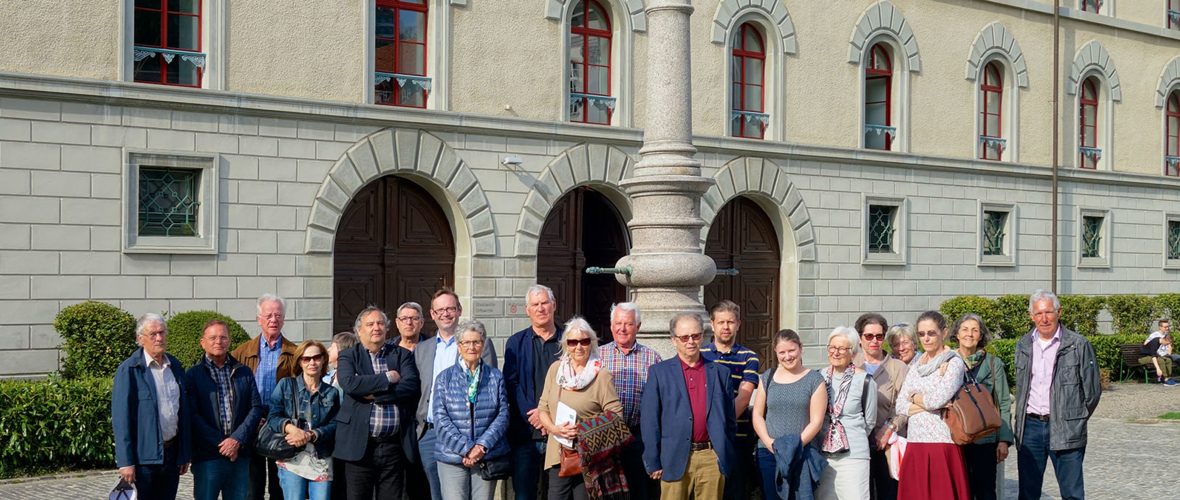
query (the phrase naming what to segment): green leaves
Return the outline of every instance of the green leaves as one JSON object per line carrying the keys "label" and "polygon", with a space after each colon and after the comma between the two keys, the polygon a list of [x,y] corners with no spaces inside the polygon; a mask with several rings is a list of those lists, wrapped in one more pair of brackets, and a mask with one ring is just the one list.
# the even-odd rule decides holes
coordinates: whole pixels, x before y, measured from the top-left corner
{"label": "green leaves", "polygon": [[55,318],[54,327],[65,342],[61,346],[66,355],[60,374],[67,379],[76,379],[90,377],[111,377],[120,363],[136,350],[135,331],[136,319],[127,312],[108,304],[95,301],[89,301],[64,308]]}
{"label": "green leaves", "polygon": [[112,382],[109,378],[80,380],[52,379],[41,381],[0,381],[0,445],[0,478],[37,474],[52,470],[71,469],[110,468],[114,466],[113,431],[111,425],[111,403]]}

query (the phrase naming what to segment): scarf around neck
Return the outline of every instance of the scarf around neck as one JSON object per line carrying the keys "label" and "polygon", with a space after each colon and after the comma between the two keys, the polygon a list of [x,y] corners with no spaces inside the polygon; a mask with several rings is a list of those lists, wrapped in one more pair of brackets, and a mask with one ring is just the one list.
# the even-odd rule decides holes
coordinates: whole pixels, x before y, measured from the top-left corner
{"label": "scarf around neck", "polygon": [[945,362],[949,361],[951,358],[959,356],[957,352],[947,347],[943,352],[925,364],[920,363],[922,356],[915,356],[911,363],[916,369],[919,376],[924,377],[928,376],[933,373]]}
{"label": "scarf around neck", "polygon": [[[837,453],[849,450],[850,446],[843,426],[839,419],[845,404],[856,368],[853,364],[849,363],[843,374],[839,389],[834,399],[828,406],[828,412],[830,423],[827,435],[823,438],[822,451],[829,453]],[[832,391],[832,382],[835,369],[830,365],[822,372],[829,395]]]}
{"label": "scarf around neck", "polygon": [[467,387],[467,399],[469,403],[475,403],[478,386],[483,364],[482,360],[478,363],[474,371],[469,370],[464,360],[460,357],[457,361],[457,364],[462,372],[466,375]]}
{"label": "scarf around neck", "polygon": [[591,384],[602,367],[602,363],[595,350],[591,350],[590,358],[581,373],[575,373],[571,358],[568,356],[563,356],[560,361],[556,376],[556,383],[561,387],[568,390],[580,390]]}

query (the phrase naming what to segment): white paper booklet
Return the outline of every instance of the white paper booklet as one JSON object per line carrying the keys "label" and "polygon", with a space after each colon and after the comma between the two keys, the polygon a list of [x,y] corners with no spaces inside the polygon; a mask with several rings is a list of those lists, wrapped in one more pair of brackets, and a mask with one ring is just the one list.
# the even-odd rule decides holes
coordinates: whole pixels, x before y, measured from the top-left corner
{"label": "white paper booklet", "polygon": [[[560,426],[567,423],[576,425],[577,414],[575,410],[562,402],[559,401],[557,405],[556,412],[554,416],[554,426]],[[567,447],[573,447],[572,441],[563,437],[554,435],[555,439],[561,444]]]}

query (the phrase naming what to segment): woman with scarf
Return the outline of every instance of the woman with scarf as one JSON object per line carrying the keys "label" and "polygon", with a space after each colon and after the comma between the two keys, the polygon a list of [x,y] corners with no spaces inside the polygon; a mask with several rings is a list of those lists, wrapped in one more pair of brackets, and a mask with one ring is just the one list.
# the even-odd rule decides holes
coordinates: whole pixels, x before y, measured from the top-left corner
{"label": "woman with scarf", "polygon": [[993,401],[1001,416],[1001,426],[998,433],[993,433],[961,447],[969,481],[972,500],[993,500],[997,498],[996,491],[998,465],[1007,458],[1010,444],[1015,441],[1010,422],[1011,398],[1008,387],[1005,364],[997,356],[986,353],[984,349],[990,341],[990,332],[979,316],[973,313],[966,313],[955,322],[950,332],[950,340],[959,344],[957,352],[964,360],[967,371],[978,382],[991,392]]}
{"label": "woman with scarf", "polygon": [[509,416],[506,388],[502,372],[480,360],[488,338],[484,326],[480,321],[468,320],[457,324],[456,335],[460,358],[457,363],[443,370],[435,381],[432,409],[437,437],[435,452],[443,500],[492,500],[496,487],[496,480],[483,480],[481,474],[481,461],[486,468],[494,460],[507,460],[509,448],[505,439]]}
{"label": "woman with scarf", "polygon": [[[578,423],[599,417],[609,411],[621,416],[623,408],[616,391],[610,371],[602,370],[602,363],[598,355],[598,342],[596,333],[582,317],[576,315],[564,325],[563,352],[559,361],[549,368],[543,392],[537,406],[539,418],[548,435],[544,466],[549,475],[549,491],[546,498],[553,500],[580,500],[589,498],[583,473],[561,478],[559,465],[562,449],[577,451]],[[610,484],[622,485],[620,468],[609,466],[609,470],[595,470],[596,474],[614,474]],[[558,424],[562,405],[577,413],[574,422],[563,420]],[[559,443],[559,437],[568,444]]]}
{"label": "woman with scarf", "polygon": [[862,500],[870,497],[870,452],[869,433],[876,423],[877,402],[876,397],[877,391],[876,382],[862,369],[857,369],[852,361],[859,351],[858,335],[853,328],[841,326],[834,329],[828,339],[828,357],[831,364],[821,371],[829,397],[824,426],[820,429],[821,450],[829,465],[823,470],[815,497],[820,500]]}
{"label": "woman with scarf", "polygon": [[909,414],[907,429],[908,446],[900,471],[898,497],[910,500],[968,500],[970,496],[966,473],[960,449],[953,441],[949,430],[941,415],[941,409],[947,405],[962,386],[966,367],[962,359],[956,352],[943,343],[947,335],[946,320],[938,311],[927,311],[921,315],[916,323],[918,336],[925,353],[910,363],[910,371],[897,397],[896,408]]}

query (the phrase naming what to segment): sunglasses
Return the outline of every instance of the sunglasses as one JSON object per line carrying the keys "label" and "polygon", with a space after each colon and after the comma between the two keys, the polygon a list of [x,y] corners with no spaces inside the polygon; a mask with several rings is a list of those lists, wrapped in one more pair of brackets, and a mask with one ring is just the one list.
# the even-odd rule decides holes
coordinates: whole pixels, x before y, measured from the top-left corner
{"label": "sunglasses", "polygon": [[933,331],[918,331],[917,333],[918,337],[923,338],[929,336],[937,336],[941,333],[939,331],[935,331],[931,330]]}
{"label": "sunglasses", "polygon": [[568,347],[574,347],[580,345],[584,347],[590,346],[592,342],[590,338],[586,338],[582,339],[567,339],[566,343]]}
{"label": "sunglasses", "polygon": [[877,334],[861,334],[861,338],[871,341],[883,341],[885,337],[885,333],[879,333]]}
{"label": "sunglasses", "polygon": [[322,363],[322,355],[315,355],[313,356],[304,356],[300,357],[300,361],[304,363],[308,363],[314,361]]}
{"label": "sunglasses", "polygon": [[677,336],[673,336],[678,339],[683,343],[686,343],[690,341],[695,341],[699,342],[702,338],[702,334],[698,333],[697,334],[693,334]]}

